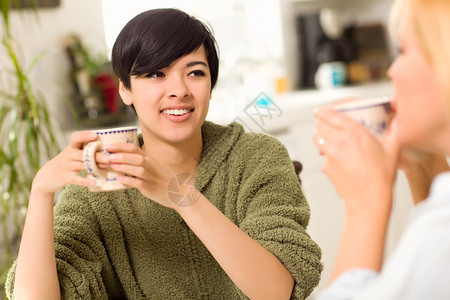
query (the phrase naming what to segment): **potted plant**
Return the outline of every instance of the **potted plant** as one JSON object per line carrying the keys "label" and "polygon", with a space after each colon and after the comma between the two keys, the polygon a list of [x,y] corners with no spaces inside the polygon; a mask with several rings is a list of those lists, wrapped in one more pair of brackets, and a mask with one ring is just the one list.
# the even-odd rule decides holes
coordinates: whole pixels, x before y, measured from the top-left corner
{"label": "potted plant", "polygon": [[71,106],[73,106],[76,113],[75,118],[81,122],[84,128],[88,128],[103,127],[135,121],[135,114],[131,109],[120,101],[118,79],[112,69],[111,63],[103,54],[95,55],[84,43],[79,35],[75,33],[71,33],[66,36],[63,42],[71,67],[70,75],[72,80],[74,92],[71,97]]}
{"label": "potted plant", "polygon": [[[0,0],[0,6],[3,29],[1,33],[0,58],[2,67],[0,73],[2,81],[0,85],[0,286],[1,290],[0,297],[4,294],[4,284],[9,267],[17,255],[18,246],[21,236],[32,181],[37,171],[44,162],[58,153],[60,149],[55,137],[54,129],[58,128],[50,116],[44,98],[35,88],[30,80],[29,74],[39,57],[34,60],[30,66],[25,67],[16,49],[16,42],[11,32],[10,23],[10,12],[11,0]],[[20,7],[19,1],[15,0],[15,6]]]}

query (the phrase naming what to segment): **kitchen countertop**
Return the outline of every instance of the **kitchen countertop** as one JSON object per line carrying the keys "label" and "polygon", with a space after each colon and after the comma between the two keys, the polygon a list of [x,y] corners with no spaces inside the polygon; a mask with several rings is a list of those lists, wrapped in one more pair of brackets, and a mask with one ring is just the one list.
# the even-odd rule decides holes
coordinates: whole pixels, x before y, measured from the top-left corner
{"label": "kitchen countertop", "polygon": [[276,95],[272,99],[263,93],[244,108],[233,113],[226,113],[222,109],[214,109],[214,102],[211,103],[211,108],[206,119],[221,124],[226,124],[235,121],[241,122],[248,131],[265,132],[272,134],[285,130],[303,118],[313,117],[314,109],[338,99],[346,97],[380,97],[385,96],[390,97],[393,93],[393,88],[390,81],[384,81],[356,86],[346,86],[338,88],[323,90],[304,90],[294,91]]}

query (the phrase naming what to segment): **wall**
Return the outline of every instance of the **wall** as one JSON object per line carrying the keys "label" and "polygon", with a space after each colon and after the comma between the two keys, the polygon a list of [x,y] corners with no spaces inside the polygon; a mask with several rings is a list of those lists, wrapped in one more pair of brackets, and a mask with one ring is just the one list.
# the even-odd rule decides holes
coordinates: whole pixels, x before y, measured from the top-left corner
{"label": "wall", "polygon": [[[73,126],[73,121],[66,103],[72,90],[69,74],[70,70],[70,64],[63,47],[62,40],[68,33],[78,33],[89,47],[95,51],[105,51],[104,31],[101,0],[61,0],[61,6],[54,8],[39,9],[37,14],[28,10],[24,12],[11,11],[11,27],[13,35],[17,42],[18,49],[25,66],[29,65],[37,55],[44,51],[45,55],[40,59],[31,73],[31,79],[34,84],[47,100],[52,115],[59,119],[64,130]],[[4,57],[5,54],[0,52],[1,73],[10,67]]]}

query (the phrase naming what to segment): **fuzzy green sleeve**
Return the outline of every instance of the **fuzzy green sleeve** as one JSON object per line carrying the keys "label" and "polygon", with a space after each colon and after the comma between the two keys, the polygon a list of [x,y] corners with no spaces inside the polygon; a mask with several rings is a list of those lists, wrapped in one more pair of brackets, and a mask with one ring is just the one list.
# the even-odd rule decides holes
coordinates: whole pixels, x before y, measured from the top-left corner
{"label": "fuzzy green sleeve", "polygon": [[319,283],[323,267],[321,261],[321,249],[311,238],[306,231],[310,216],[309,206],[304,196],[291,160],[284,146],[276,139],[267,135],[253,134],[247,139],[242,140],[239,146],[242,150],[236,152],[247,153],[236,158],[239,162],[242,173],[240,191],[238,196],[237,211],[240,228],[277,257],[291,273],[294,278],[295,283],[291,299],[305,299]]}
{"label": "fuzzy green sleeve", "polygon": [[[63,299],[109,299],[105,287],[105,278],[108,278],[112,271],[104,248],[101,239],[96,217],[90,207],[90,202],[94,199],[87,199],[88,194],[85,188],[73,186],[68,186],[63,193],[54,209],[54,228],[55,250],[57,269],[61,292]],[[7,294],[10,299],[13,299],[15,271],[15,263],[9,273],[7,281]]]}

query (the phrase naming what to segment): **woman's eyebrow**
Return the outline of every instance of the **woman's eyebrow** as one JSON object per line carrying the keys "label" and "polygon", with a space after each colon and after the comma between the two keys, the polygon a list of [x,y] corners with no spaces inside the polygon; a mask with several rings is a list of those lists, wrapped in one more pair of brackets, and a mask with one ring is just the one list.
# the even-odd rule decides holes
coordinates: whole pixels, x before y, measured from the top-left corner
{"label": "woman's eyebrow", "polygon": [[208,67],[206,63],[202,61],[195,61],[187,63],[188,64],[185,66],[190,67],[197,65],[205,65],[203,66]]}

